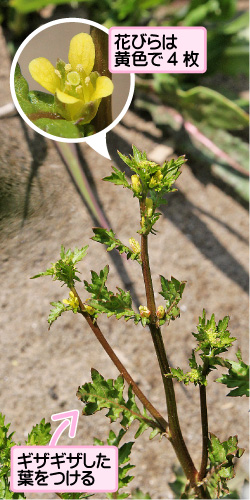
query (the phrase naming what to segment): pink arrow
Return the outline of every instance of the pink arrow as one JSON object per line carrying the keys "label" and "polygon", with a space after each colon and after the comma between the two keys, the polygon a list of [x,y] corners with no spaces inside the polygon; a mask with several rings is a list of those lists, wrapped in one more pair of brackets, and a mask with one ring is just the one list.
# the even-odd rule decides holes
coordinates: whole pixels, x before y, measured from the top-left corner
{"label": "pink arrow", "polygon": [[63,421],[56,430],[53,435],[49,444],[49,446],[56,446],[58,440],[64,430],[69,426],[69,436],[70,438],[74,438],[76,434],[77,427],[79,415],[79,410],[73,410],[69,411],[63,412],[57,414],[53,414],[50,418],[54,421],[60,420],[64,420]]}

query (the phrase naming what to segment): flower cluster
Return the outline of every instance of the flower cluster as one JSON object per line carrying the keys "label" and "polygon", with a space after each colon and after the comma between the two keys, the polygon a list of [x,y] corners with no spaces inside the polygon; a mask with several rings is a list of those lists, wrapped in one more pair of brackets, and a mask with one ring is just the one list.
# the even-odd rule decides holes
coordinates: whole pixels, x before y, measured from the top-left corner
{"label": "flower cluster", "polygon": [[76,309],[78,309],[79,305],[79,302],[78,297],[76,297],[72,290],[71,292],[70,290],[69,295],[69,299],[63,299],[63,303],[70,306],[73,310]]}
{"label": "flower cluster", "polygon": [[67,65],[59,58],[55,68],[48,59],[41,57],[32,60],[29,65],[29,70],[33,79],[50,92],[55,95],[55,99],[56,111],[65,119],[70,121],[81,120],[81,124],[88,124],[95,117],[102,98],[106,97],[112,94],[113,90],[113,84],[110,78],[104,76],[100,76],[97,71],[92,72],[95,60],[95,47],[91,36],[85,33],[79,33],[73,37],[70,43],[68,58],[69,62]]}

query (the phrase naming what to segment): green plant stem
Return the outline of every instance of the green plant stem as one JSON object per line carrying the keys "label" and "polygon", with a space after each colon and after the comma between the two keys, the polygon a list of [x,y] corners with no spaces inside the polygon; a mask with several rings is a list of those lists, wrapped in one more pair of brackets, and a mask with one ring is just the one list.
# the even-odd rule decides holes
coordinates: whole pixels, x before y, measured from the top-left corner
{"label": "green plant stem", "polygon": [[[168,414],[169,422],[169,430],[170,440],[173,446],[177,456],[187,477],[193,486],[195,486],[198,474],[188,451],[181,432],[178,416],[176,404],[174,388],[172,378],[165,376],[171,373],[168,362],[162,337],[160,328],[157,325],[157,321],[155,301],[148,254],[148,236],[142,233],[141,238],[141,246],[142,268],[143,275],[147,300],[147,307],[151,312],[150,319],[151,323],[149,326],[159,364],[165,390]],[[141,210],[143,211],[144,207],[143,203],[141,203]]]}
{"label": "green plant stem", "polygon": [[206,474],[206,470],[208,461],[208,444],[209,440],[208,433],[208,417],[207,413],[206,394],[206,386],[201,384],[199,388],[200,392],[200,403],[201,413],[202,435],[202,456],[200,469],[198,477],[199,480],[202,481]]}
{"label": "green plant stem", "polygon": [[157,421],[162,432],[166,433],[168,438],[168,432],[169,424],[162,416],[158,411],[150,402],[139,388],[113,350],[110,345],[105,338],[96,322],[86,311],[80,297],[73,286],[71,289],[76,297],[78,298],[81,311],[82,316],[83,315],[91,329],[102,346],[119,371],[123,376],[127,383],[132,386],[133,391],[138,398],[145,407],[153,417]]}

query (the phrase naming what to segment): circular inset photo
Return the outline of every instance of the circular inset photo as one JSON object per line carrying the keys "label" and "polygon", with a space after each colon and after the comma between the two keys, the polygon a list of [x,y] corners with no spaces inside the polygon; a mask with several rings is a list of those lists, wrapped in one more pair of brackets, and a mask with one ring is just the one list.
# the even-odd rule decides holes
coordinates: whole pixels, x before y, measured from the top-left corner
{"label": "circular inset photo", "polygon": [[108,68],[108,30],[94,22],[78,19],[62,19],[44,25],[33,32],[23,43],[18,50],[13,61],[11,71],[11,87],[12,97],[18,111],[26,122],[36,131],[49,138],[66,142],[82,142],[87,138],[102,131],[108,131],[119,122],[127,110],[133,97],[134,87],[134,75],[122,74],[111,75]]}

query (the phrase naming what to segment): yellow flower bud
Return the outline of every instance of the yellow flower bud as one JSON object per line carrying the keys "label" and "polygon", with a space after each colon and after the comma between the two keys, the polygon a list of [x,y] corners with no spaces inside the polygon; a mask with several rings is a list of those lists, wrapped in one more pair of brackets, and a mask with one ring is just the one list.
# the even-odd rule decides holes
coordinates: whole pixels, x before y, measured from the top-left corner
{"label": "yellow flower bud", "polygon": [[149,198],[146,198],[146,214],[149,218],[150,217],[153,215],[153,200]]}
{"label": "yellow flower bud", "polygon": [[157,170],[153,176],[151,178],[149,184],[149,188],[153,188],[160,183],[163,177],[163,173],[162,175],[161,170]]}
{"label": "yellow flower bud", "polygon": [[95,313],[95,309],[91,306],[86,303],[87,302],[88,302],[89,299],[87,299],[85,303],[84,304],[84,308],[87,313],[91,315],[93,315]]}
{"label": "yellow flower bud", "polygon": [[192,382],[198,382],[199,378],[199,373],[197,369],[193,368],[192,367],[191,371],[186,374],[189,378],[191,383]]}
{"label": "yellow flower bud", "polygon": [[85,309],[88,314],[93,315],[95,313],[95,309],[91,306],[87,305],[85,305]]}
{"label": "yellow flower bud", "polygon": [[139,242],[134,239],[135,238],[130,238],[129,241],[129,243],[134,253],[139,253],[141,252],[141,248]]}
{"label": "yellow flower bud", "polygon": [[139,306],[139,309],[141,317],[149,318],[151,314],[150,310],[145,306]]}
{"label": "yellow flower bud", "polygon": [[162,306],[158,306],[157,310],[157,314],[156,312],[158,318],[161,319],[165,316],[165,308]]}
{"label": "yellow flower bud", "polygon": [[142,191],[142,187],[139,176],[135,174],[131,176],[132,188],[135,194],[140,194]]}

